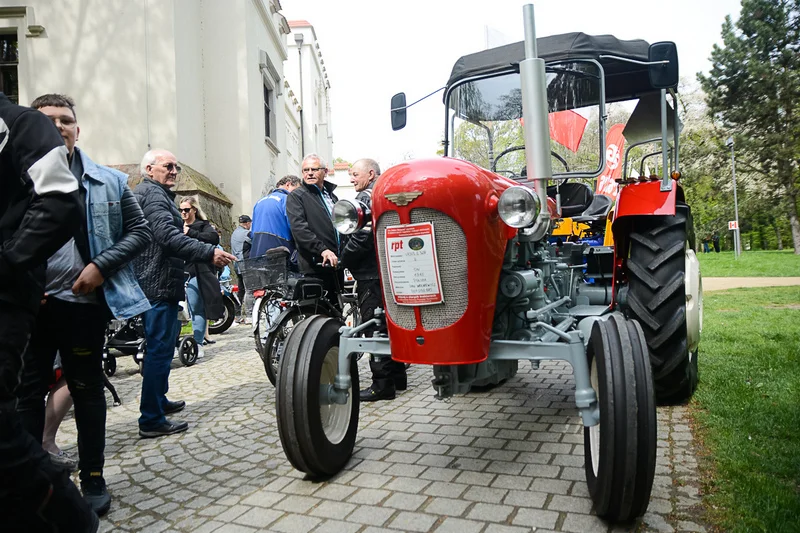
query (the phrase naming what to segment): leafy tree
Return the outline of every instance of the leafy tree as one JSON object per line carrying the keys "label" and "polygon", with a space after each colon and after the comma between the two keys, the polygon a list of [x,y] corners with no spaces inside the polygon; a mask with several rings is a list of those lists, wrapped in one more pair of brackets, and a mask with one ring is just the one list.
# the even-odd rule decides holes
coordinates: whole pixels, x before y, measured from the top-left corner
{"label": "leafy tree", "polygon": [[800,0],[743,0],[740,16],[736,24],[727,16],[722,28],[723,48],[715,45],[711,55],[713,66],[708,75],[698,74],[698,78],[708,97],[709,112],[728,130],[734,132],[737,153],[745,157],[737,158],[737,169],[742,158],[742,166],[760,174],[766,187],[780,195],[780,204],[786,207],[789,216],[795,253],[800,253]]}

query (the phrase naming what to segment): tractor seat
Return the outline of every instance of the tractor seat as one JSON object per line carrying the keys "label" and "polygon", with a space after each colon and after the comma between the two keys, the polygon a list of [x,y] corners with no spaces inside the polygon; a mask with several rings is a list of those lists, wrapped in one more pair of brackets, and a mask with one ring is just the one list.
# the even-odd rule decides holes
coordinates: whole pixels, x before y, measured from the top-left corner
{"label": "tractor seat", "polygon": [[561,210],[563,218],[567,218],[582,214],[593,204],[594,195],[591,188],[586,183],[572,181],[560,185],[558,189],[555,184],[547,187],[547,196],[556,199],[556,195],[560,190],[561,200]]}
{"label": "tractor seat", "polygon": [[594,196],[592,201],[588,208],[578,216],[573,217],[573,221],[578,222],[589,223],[601,220],[605,220],[611,208],[613,201],[609,196],[602,194],[598,194]]}

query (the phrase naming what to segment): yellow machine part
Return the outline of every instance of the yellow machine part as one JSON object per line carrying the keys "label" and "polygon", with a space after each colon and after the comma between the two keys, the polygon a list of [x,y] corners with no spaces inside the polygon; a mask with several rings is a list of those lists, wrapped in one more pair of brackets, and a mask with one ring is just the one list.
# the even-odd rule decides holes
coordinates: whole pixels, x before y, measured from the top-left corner
{"label": "yellow machine part", "polygon": [[590,226],[584,223],[574,222],[571,217],[557,220],[554,228],[552,234],[554,236],[583,238],[589,230]]}
{"label": "yellow machine part", "polygon": [[[590,226],[587,224],[573,221],[572,218],[557,219],[551,235],[563,237],[568,241],[571,237],[575,239],[581,239],[589,236],[589,232]],[[607,216],[605,227],[604,239],[603,246],[613,246],[614,242],[612,229],[612,224],[614,216],[614,212],[612,209]]]}
{"label": "yellow machine part", "polygon": [[612,224],[614,217],[614,210],[610,210],[607,216],[605,228],[604,239],[603,246],[614,246],[614,242],[612,228]]}

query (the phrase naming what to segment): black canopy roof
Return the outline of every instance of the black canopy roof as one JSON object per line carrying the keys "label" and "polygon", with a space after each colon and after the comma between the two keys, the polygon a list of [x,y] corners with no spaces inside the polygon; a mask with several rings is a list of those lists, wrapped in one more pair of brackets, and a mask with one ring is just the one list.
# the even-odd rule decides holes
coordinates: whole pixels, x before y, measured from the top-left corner
{"label": "black canopy roof", "polygon": [[[643,40],[622,40],[610,35],[593,36],[577,32],[537,38],[537,49],[539,57],[547,62],[577,59],[595,59],[603,65],[606,83],[606,102],[629,100],[654,91],[650,83],[648,69],[646,65],[638,65],[613,59],[598,57],[602,55],[612,55],[640,61],[648,61],[649,43]],[[461,57],[455,64],[447,84],[448,89],[455,83],[472,76],[514,70],[518,70],[519,63],[525,59],[524,41],[486,50]]]}

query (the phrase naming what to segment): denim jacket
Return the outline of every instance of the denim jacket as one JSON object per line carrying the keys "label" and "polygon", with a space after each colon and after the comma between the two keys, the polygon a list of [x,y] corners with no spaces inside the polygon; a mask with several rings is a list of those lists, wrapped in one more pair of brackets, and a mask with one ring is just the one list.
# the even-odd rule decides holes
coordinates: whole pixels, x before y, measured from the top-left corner
{"label": "denim jacket", "polygon": [[[124,230],[122,197],[127,185],[127,175],[119,171],[96,164],[82,151],[78,151],[81,157],[84,173],[84,177],[87,232],[91,257],[94,259],[121,239]],[[129,318],[149,310],[151,306],[135,277],[133,269],[130,263],[132,257],[107,277],[102,285],[104,298],[112,314],[118,318]]]}

